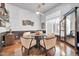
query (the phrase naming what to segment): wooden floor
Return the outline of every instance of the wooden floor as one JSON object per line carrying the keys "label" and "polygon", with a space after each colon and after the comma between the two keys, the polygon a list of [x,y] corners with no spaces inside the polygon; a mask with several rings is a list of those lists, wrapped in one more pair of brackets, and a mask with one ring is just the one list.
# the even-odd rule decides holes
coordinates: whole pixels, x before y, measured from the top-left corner
{"label": "wooden floor", "polygon": [[[8,46],[4,46],[1,51],[0,54],[2,56],[28,56],[27,53],[27,49],[26,52],[22,52],[21,50],[21,46],[22,46],[20,42],[20,40],[15,40],[15,43],[12,45]],[[59,44],[61,43],[57,41],[56,48],[58,48],[56,51],[56,54],[53,49],[49,50],[47,53],[48,56],[54,56],[55,53],[55,57],[57,54],[60,54],[61,57],[63,55],[62,51],[64,51],[67,49],[64,50],[63,47],[64,49],[64,44]],[[30,51],[29,57],[30,56],[45,56],[46,54],[44,49],[43,48],[39,49],[33,47]],[[72,51],[70,55],[73,54],[74,56],[74,53]],[[62,50],[59,52],[58,53],[58,49]],[[68,53],[69,51],[70,50],[67,51]],[[65,47],[67,47],[66,45]]]}
{"label": "wooden floor", "polygon": [[[68,43],[74,46],[75,46],[75,40],[77,40],[73,37],[67,37],[66,40]],[[65,41],[64,38],[61,38],[61,40]]]}
{"label": "wooden floor", "polygon": [[74,46],[75,46],[75,38],[71,37],[72,38],[68,38],[67,41],[69,43]]}
{"label": "wooden floor", "polygon": [[[29,50],[26,50],[26,52],[21,51],[21,42],[20,44],[19,40],[16,40],[15,44],[8,46],[3,47],[2,52],[1,50],[0,55],[5,56],[28,56],[27,51]],[[45,56],[46,54],[44,49],[42,48],[39,49],[37,48],[32,47],[34,48],[30,49],[29,55],[32,56]],[[54,54],[54,52],[52,48],[50,51],[49,50],[47,54],[50,56],[53,56]]]}

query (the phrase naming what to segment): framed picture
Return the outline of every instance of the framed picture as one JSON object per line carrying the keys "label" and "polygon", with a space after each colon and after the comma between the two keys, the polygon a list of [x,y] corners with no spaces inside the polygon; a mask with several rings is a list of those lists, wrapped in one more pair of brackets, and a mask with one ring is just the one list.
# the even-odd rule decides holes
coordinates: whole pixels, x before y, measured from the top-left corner
{"label": "framed picture", "polygon": [[33,26],[34,24],[35,23],[29,20],[23,20],[22,23],[24,26],[28,25]]}

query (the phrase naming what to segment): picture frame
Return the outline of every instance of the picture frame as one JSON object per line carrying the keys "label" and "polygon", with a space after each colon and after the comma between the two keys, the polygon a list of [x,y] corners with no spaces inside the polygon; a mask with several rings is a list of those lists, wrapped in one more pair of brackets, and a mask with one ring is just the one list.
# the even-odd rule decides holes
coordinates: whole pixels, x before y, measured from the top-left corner
{"label": "picture frame", "polygon": [[33,22],[29,20],[23,20],[22,23],[23,26],[28,26],[26,25],[34,26],[34,22]]}

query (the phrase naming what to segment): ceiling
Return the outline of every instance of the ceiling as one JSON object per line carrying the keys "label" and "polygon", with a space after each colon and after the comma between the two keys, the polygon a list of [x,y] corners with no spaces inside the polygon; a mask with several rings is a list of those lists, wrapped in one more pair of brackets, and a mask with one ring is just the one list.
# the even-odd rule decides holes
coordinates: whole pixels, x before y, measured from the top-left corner
{"label": "ceiling", "polygon": [[[26,9],[32,12],[36,12],[37,6],[40,4],[38,3],[9,3],[11,4],[21,8]],[[44,3],[44,7],[41,9],[43,9],[42,12],[44,13],[53,8],[59,5],[61,3]]]}

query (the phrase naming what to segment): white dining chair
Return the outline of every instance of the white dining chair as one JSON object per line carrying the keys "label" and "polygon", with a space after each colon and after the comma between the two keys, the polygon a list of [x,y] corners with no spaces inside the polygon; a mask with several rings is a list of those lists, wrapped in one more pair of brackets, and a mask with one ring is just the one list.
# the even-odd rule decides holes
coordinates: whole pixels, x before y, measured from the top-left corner
{"label": "white dining chair", "polygon": [[36,43],[35,39],[32,38],[30,32],[25,32],[21,38],[20,36],[22,47],[22,53],[23,51],[23,47],[26,51],[27,48],[28,52],[28,56],[29,55],[29,51],[31,47],[33,47]]}
{"label": "white dining chair", "polygon": [[53,49],[55,53],[56,40],[58,39],[53,35],[51,34],[47,36],[48,37],[40,41],[41,46],[45,48],[46,56],[47,54],[47,52],[52,49]]}

